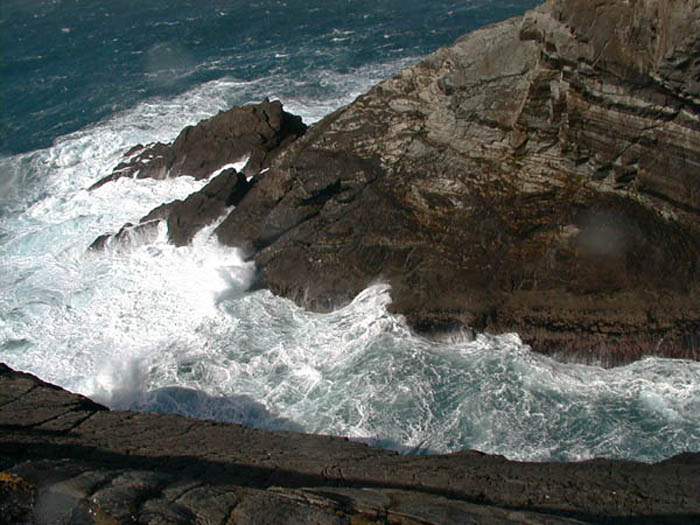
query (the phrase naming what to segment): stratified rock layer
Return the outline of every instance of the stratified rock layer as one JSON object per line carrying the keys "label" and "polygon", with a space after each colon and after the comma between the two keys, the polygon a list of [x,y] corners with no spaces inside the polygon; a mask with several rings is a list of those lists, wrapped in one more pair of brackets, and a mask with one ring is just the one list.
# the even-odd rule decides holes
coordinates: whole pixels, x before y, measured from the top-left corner
{"label": "stratified rock layer", "polygon": [[700,454],[685,454],[655,465],[621,461],[599,460],[577,463],[518,463],[472,451],[440,456],[405,456],[339,438],[291,433],[267,433],[234,425],[173,416],[110,411],[97,404],[0,364],[0,507],[3,523],[155,523],[344,524],[389,523],[397,524],[532,523],[692,523],[700,517]]}
{"label": "stratified rock layer", "polygon": [[404,314],[412,325],[430,331],[465,325],[481,330],[516,331],[538,351],[592,356],[614,364],[646,354],[699,358],[700,326],[700,1],[585,2],[557,0],[518,18],[473,32],[379,85],[347,107],[327,117],[279,155],[272,166],[216,231],[222,242],[247,249],[261,270],[261,284],[314,308],[327,309],[346,302],[374,280],[392,284],[393,310]]}
{"label": "stratified rock layer", "polygon": [[[116,169],[112,178],[140,169],[139,176],[184,173],[202,175],[251,151],[253,184],[241,184],[236,207],[215,230],[222,243],[242,248],[258,264],[260,285],[322,311],[344,304],[374,281],[392,284],[393,309],[422,331],[437,332],[463,326],[496,332],[516,331],[537,351],[618,364],[648,354],[699,359],[700,347],[700,0],[581,1],[553,0],[525,16],[477,30],[383,83],[305,131],[301,121],[283,112],[279,102],[234,109],[185,130],[170,148],[158,145],[149,152],[165,160],[144,162],[143,153]],[[205,208],[210,204],[223,213],[228,194],[214,198],[210,193],[153,211],[136,229],[148,229],[152,217],[167,218],[172,242],[185,243],[216,213]],[[221,142],[224,129],[239,142]],[[129,238],[133,226],[116,235]]]}

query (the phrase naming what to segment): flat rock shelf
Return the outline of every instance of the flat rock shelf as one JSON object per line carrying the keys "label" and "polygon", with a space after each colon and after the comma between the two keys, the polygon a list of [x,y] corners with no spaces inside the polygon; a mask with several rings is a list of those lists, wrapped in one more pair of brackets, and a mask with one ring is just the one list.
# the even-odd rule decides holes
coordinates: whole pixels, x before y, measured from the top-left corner
{"label": "flat rock shelf", "polygon": [[431,456],[402,455],[336,437],[260,431],[234,425],[174,416],[115,411],[0,364],[0,513],[5,523],[245,523],[353,524],[382,523],[406,524],[523,523],[696,523],[700,516],[700,454],[683,454],[654,465],[601,459],[577,463],[519,463],[473,451]]}

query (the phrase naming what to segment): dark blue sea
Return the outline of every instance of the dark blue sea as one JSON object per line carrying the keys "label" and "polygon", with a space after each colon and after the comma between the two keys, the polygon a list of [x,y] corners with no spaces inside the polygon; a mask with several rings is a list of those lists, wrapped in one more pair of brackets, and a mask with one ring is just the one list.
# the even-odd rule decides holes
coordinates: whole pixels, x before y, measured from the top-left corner
{"label": "dark blue sea", "polygon": [[311,124],[381,81],[470,30],[523,13],[540,2],[528,0],[397,1],[393,0],[259,1],[123,0],[3,0],[0,4],[0,360],[115,408],[173,412],[260,427],[340,435],[405,452],[434,453],[471,448],[525,460],[576,460],[599,456],[655,461],[686,450],[700,451],[700,363],[649,358],[612,370],[589,364],[561,363],[533,352],[516,334],[480,334],[474,339],[458,332],[440,343],[414,334],[402,318],[387,311],[391,290],[381,283],[367,288],[348,306],[328,314],[310,313],[266,291],[247,291],[255,269],[234,249],[219,245],[206,227],[188,247],[169,246],[165,224],[155,238],[98,253],[85,251],[96,236],[136,220],[161,203],[186,196],[206,183],[186,177],[163,181],[119,179],[91,192],[86,188],[109,172],[133,144],[173,140],[181,128],[234,105],[276,98]]}

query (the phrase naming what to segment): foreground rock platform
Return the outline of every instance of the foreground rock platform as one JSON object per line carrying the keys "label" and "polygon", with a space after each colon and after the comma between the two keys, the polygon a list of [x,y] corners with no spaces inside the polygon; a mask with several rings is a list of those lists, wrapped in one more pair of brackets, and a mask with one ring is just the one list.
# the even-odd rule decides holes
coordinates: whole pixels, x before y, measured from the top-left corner
{"label": "foreground rock platform", "polygon": [[334,437],[291,433],[264,432],[235,425],[180,417],[109,410],[93,402],[0,364],[0,513],[3,523],[98,523],[333,524],[596,523],[696,523],[700,516],[700,454],[684,454],[654,465],[623,461],[595,460],[577,463],[519,463],[473,451],[437,456],[407,456]]}
{"label": "foreground rock platform", "polygon": [[[393,310],[404,315],[413,327],[433,334],[461,327],[493,332],[515,331],[538,352],[617,365],[645,355],[700,359],[700,0],[597,1],[552,0],[524,16],[477,30],[379,85],[308,129],[291,117],[275,119],[283,133],[257,145],[255,169],[265,166],[215,232],[222,243],[243,248],[259,268],[258,284],[316,310],[329,310],[347,302],[368,285],[381,280],[392,285]],[[235,112],[254,119],[235,118],[236,125],[251,125],[232,134],[246,139],[217,153],[217,140],[209,141],[217,116],[183,133],[167,152],[168,177],[190,171],[195,177],[241,154],[266,120],[252,107]],[[199,207],[180,206],[167,221],[186,225],[171,234],[174,242],[187,242],[203,217]],[[133,162],[117,168],[114,177],[135,167]]]}

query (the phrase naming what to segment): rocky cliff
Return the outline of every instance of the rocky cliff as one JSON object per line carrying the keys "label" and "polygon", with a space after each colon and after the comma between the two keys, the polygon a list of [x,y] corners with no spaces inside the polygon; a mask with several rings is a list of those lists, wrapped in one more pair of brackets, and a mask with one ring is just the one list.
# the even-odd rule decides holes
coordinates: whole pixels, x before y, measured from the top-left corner
{"label": "rocky cliff", "polygon": [[[331,114],[294,141],[274,141],[274,154],[248,190],[216,232],[221,242],[242,248],[257,262],[259,284],[315,309],[329,309],[346,302],[374,280],[392,284],[393,308],[418,329],[434,332],[465,326],[488,331],[517,331],[535,350],[567,356],[590,356],[615,364],[647,354],[695,358],[700,355],[700,6],[699,0],[594,1],[552,0],[524,17],[489,26],[468,35],[373,88],[350,105]],[[186,137],[172,146],[181,149]],[[195,147],[186,159],[199,154]]]}
{"label": "rocky cliff", "polygon": [[576,523],[694,523],[700,516],[697,488],[700,484],[700,454],[684,454],[655,465],[619,461],[599,460],[577,463],[520,463],[471,451],[442,456],[405,456],[339,438],[288,433],[267,433],[235,425],[188,419],[179,416],[110,411],[97,404],[0,364],[0,519],[7,524],[97,523],[102,524],[131,523],[351,524]]}

